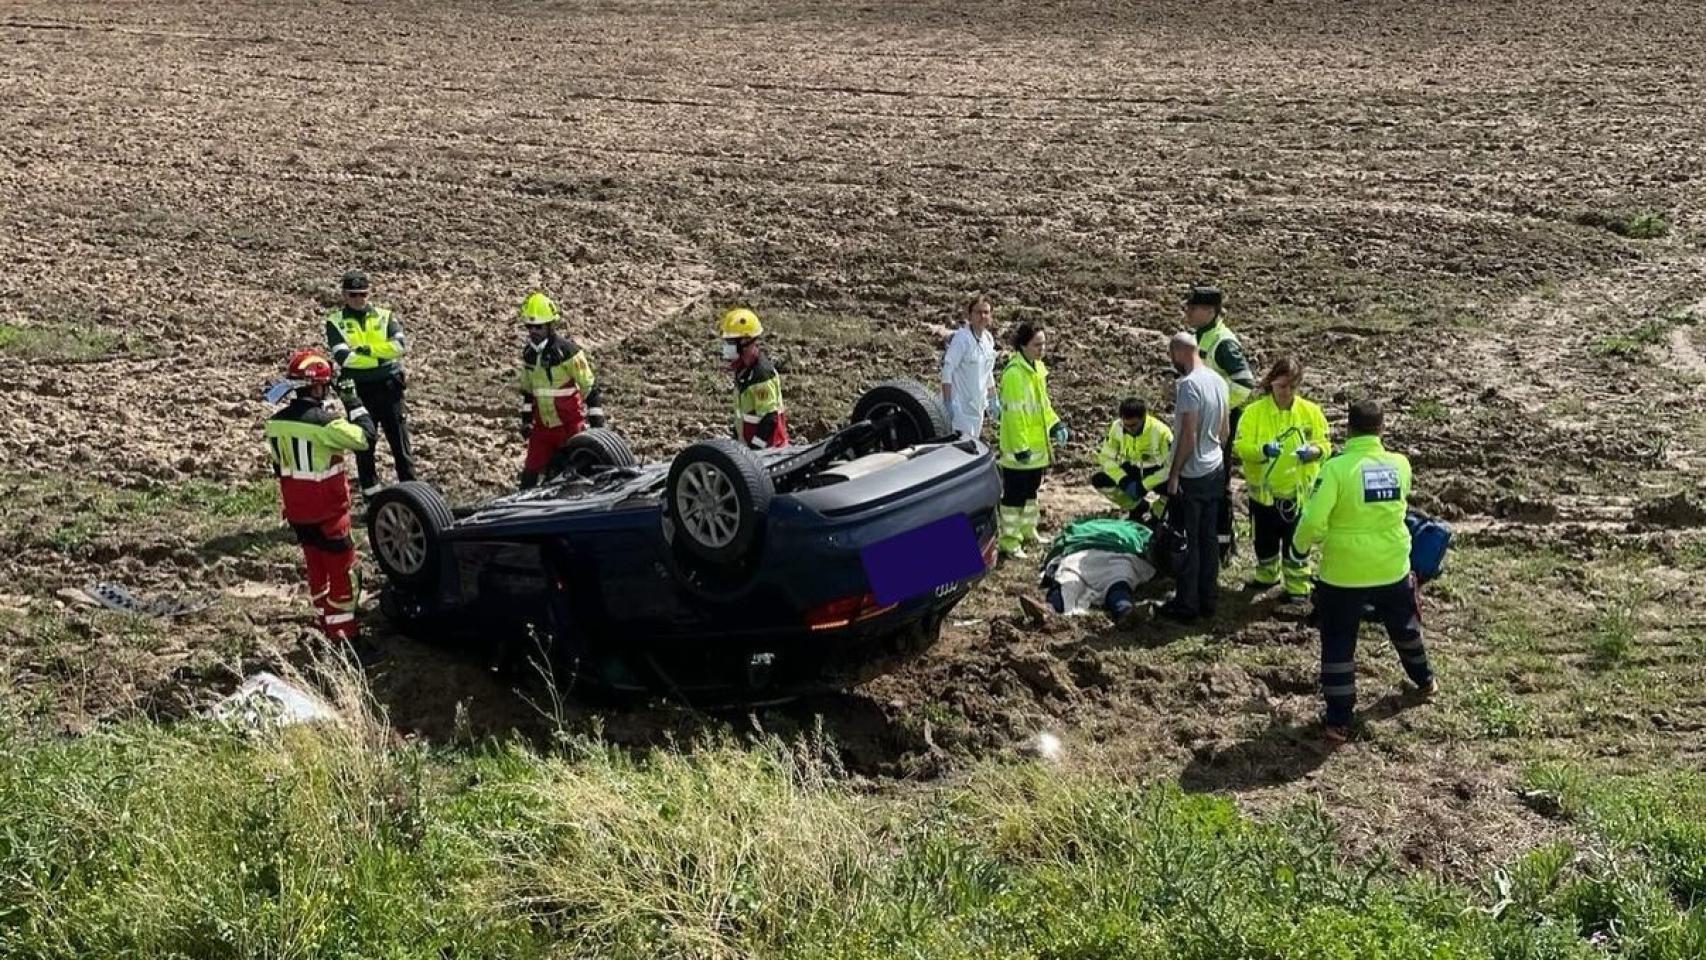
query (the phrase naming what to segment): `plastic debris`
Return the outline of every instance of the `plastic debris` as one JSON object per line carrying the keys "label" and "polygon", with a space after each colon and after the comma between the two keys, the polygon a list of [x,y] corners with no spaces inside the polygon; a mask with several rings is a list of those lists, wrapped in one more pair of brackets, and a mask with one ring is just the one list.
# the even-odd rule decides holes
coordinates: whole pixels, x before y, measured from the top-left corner
{"label": "plastic debris", "polygon": [[83,593],[102,605],[115,610],[145,614],[158,617],[173,618],[203,611],[212,605],[212,599],[204,599],[190,604],[173,598],[140,598],[121,585],[109,583],[97,583],[84,588]]}
{"label": "plastic debris", "polygon": [[214,706],[211,713],[215,718],[249,727],[292,724],[337,719],[337,713],[318,696],[284,680],[269,672],[261,672],[246,680],[237,690]]}
{"label": "plastic debris", "polygon": [[1025,744],[1025,751],[1047,762],[1056,762],[1062,757],[1064,750],[1063,745],[1057,735],[1047,731],[1041,731]]}

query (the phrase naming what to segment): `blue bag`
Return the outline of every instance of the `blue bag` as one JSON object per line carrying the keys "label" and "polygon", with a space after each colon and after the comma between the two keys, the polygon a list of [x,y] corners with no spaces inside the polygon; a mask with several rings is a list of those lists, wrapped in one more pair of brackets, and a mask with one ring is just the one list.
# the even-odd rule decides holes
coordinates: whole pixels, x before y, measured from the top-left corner
{"label": "blue bag", "polygon": [[1436,578],[1443,572],[1446,556],[1452,536],[1451,528],[1443,521],[1413,510],[1406,513],[1405,522],[1412,539],[1410,558],[1411,568],[1419,583],[1426,583]]}

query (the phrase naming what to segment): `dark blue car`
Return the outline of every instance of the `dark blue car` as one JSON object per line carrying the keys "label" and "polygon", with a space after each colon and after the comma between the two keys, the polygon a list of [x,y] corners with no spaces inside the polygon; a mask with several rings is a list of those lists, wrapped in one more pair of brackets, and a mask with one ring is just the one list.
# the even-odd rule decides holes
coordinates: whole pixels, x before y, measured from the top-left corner
{"label": "dark blue car", "polygon": [[934,643],[949,612],[993,564],[999,484],[992,454],[980,440],[956,436],[938,399],[917,383],[895,380],[871,388],[855,405],[852,423],[818,443],[755,452],[730,439],[693,443],[667,464],[638,465],[619,435],[596,429],[574,437],[555,467],[557,478],[539,487],[454,512],[431,486],[413,481],[377,493],[367,510],[370,542],[386,580],[381,607],[407,634],[461,633],[496,648],[547,649],[558,676],[604,690],[653,692],[717,704],[766,702],[856,685]]}

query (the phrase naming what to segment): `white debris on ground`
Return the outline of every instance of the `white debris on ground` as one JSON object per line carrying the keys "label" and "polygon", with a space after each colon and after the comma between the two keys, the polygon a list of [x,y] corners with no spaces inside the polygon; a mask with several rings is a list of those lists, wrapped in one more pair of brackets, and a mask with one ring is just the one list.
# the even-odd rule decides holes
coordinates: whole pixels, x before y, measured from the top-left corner
{"label": "white debris on ground", "polygon": [[214,718],[251,728],[273,725],[281,726],[306,722],[338,719],[337,713],[318,696],[284,680],[269,672],[262,672],[248,679],[233,693],[213,706],[210,713]]}
{"label": "white debris on ground", "polygon": [[1063,756],[1064,748],[1062,743],[1058,736],[1048,731],[1040,731],[1026,743],[1025,748],[1027,752],[1046,762],[1056,762]]}

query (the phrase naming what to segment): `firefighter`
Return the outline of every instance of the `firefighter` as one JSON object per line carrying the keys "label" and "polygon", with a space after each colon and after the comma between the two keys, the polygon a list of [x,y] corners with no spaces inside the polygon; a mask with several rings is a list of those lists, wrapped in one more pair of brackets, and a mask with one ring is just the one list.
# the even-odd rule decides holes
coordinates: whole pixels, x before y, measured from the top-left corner
{"label": "firefighter", "polygon": [[[415,479],[404,402],[405,377],[400,361],[407,349],[402,327],[390,309],[369,304],[370,281],[361,270],[350,270],[340,279],[344,305],[326,315],[325,328],[330,358],[340,366],[341,395],[346,405],[366,408],[384,433],[391,452],[398,481]],[[364,500],[381,489],[372,444],[356,454],[357,472]]]}
{"label": "firefighter", "polygon": [[1047,391],[1047,369],[1042,359],[1046,339],[1044,331],[1032,322],[1019,323],[1010,341],[1013,351],[1000,378],[999,462],[1003,489],[998,513],[999,549],[1005,555],[1025,559],[1024,543],[1040,543],[1038,493],[1051,458],[1052,448],[1069,441],[1069,429],[1054,412]]}
{"label": "firefighter", "polygon": [[[1225,382],[1230,406],[1230,423],[1232,435],[1236,435],[1241,410],[1255,389],[1255,379],[1238,338],[1227,326],[1222,315],[1224,296],[1219,288],[1211,286],[1192,286],[1183,305],[1187,321],[1194,333],[1201,359]],[[1229,462],[1224,478],[1226,495],[1221,499],[1217,521],[1221,560],[1224,565],[1234,553],[1236,548],[1231,491],[1231,471]]]}
{"label": "firefighter", "polygon": [[1148,412],[1146,403],[1138,397],[1128,397],[1121,402],[1117,417],[1111,422],[1105,439],[1098,453],[1099,470],[1090,477],[1090,484],[1135,522],[1142,522],[1150,516],[1150,494],[1166,484],[1173,438],[1170,428]]}
{"label": "firefighter", "polygon": [[1307,554],[1295,552],[1292,542],[1300,513],[1300,507],[1331,448],[1327,421],[1319,406],[1299,395],[1304,371],[1301,362],[1284,356],[1272,365],[1262,382],[1263,393],[1244,407],[1232,448],[1240,461],[1251,511],[1256,565],[1250,588],[1264,590],[1283,584],[1289,601],[1303,601],[1311,594],[1311,577]]}
{"label": "firefighter", "polygon": [[280,489],[283,516],[303,549],[312,601],[318,611],[320,627],[329,639],[354,645],[357,639],[356,608],[358,600],[355,551],[351,539],[351,498],[343,453],[370,450],[377,430],[369,411],[358,405],[348,406],[341,417],[330,408],[329,396],[334,378],[334,366],[322,350],[306,349],[293,352],[286,365],[286,383],[295,396],[266,421],[264,432]]}
{"label": "firefighter", "polygon": [[1341,452],[1324,462],[1292,539],[1295,552],[1304,555],[1317,543],[1322,543],[1319,582],[1314,603],[1322,641],[1320,684],[1325,705],[1323,728],[1328,743],[1343,743],[1349,736],[1355,705],[1355,654],[1359,628],[1367,609],[1383,624],[1407,675],[1423,696],[1431,697],[1439,690],[1424,647],[1417,584],[1410,565],[1411,538],[1405,520],[1412,479],[1411,467],[1406,457],[1385,450],[1380,439],[1384,419],[1380,406],[1371,400],[1350,404],[1348,435]]}
{"label": "firefighter", "polygon": [[787,421],[779,374],[764,353],[760,339],[764,329],[757,315],[749,308],[737,307],[722,313],[719,323],[723,357],[733,374],[736,389],[735,436],[756,450],[784,446],[788,443]]}
{"label": "firefighter", "polygon": [[554,329],[560,315],[556,306],[542,291],[531,292],[520,306],[520,316],[528,335],[522,352],[520,430],[528,445],[519,483],[522,490],[535,486],[554,455],[568,439],[590,427],[604,427],[605,419],[600,392],[589,357],[579,345]]}

